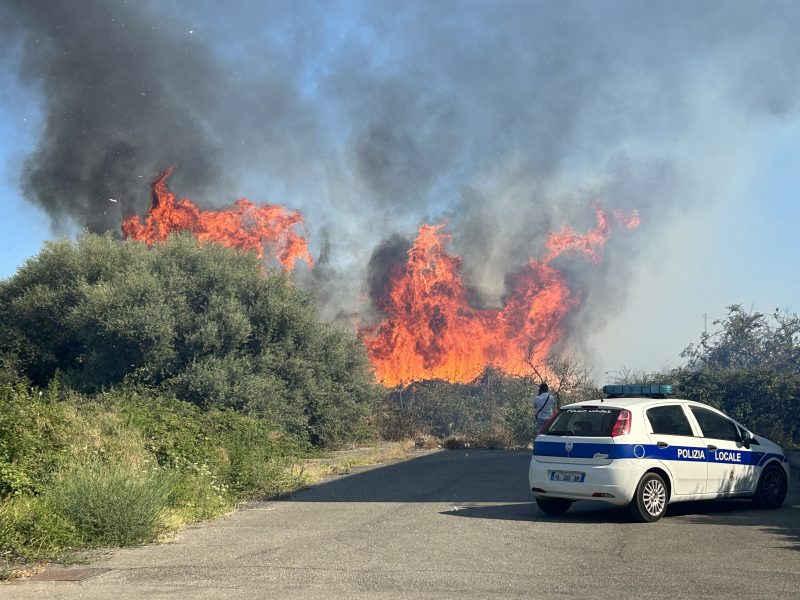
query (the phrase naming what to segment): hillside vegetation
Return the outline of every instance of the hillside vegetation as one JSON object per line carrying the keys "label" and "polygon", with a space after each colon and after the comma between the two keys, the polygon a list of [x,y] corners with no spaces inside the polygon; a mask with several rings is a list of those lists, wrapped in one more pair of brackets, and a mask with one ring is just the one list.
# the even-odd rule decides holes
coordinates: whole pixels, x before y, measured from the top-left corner
{"label": "hillside vegetation", "polygon": [[44,388],[52,382],[87,395],[124,385],[146,385],[202,408],[232,409],[262,419],[289,433],[326,448],[353,439],[378,394],[364,348],[353,334],[320,319],[311,297],[297,290],[283,273],[264,273],[253,253],[246,254],[212,244],[199,244],[190,236],[177,236],[153,248],[136,241],[119,242],[109,236],[83,235],[75,244],[67,241],[48,243],[39,255],[26,263],[13,278],[0,283],[0,360],[7,379],[19,376],[35,387]]}
{"label": "hillside vegetation", "polygon": [[285,274],[264,271],[256,257],[179,235],[155,247],[105,236],[84,235],[75,242],[51,242],[11,278],[0,282],[0,557],[49,558],[71,548],[141,543],[193,521],[221,515],[241,500],[294,487],[303,479],[289,468],[296,458],[375,437],[372,415],[382,393],[375,381],[363,347],[352,333],[320,319],[312,298],[296,289]]}
{"label": "hillside vegetation", "polygon": [[229,511],[238,501],[259,495],[276,493],[302,483],[299,474],[289,470],[292,459],[309,451],[264,422],[229,410],[203,410],[179,400],[130,389],[100,393],[90,398],[52,386],[40,395],[25,386],[0,385],[0,545],[3,554],[30,559],[49,558],[73,548],[144,543],[193,521],[209,519]]}

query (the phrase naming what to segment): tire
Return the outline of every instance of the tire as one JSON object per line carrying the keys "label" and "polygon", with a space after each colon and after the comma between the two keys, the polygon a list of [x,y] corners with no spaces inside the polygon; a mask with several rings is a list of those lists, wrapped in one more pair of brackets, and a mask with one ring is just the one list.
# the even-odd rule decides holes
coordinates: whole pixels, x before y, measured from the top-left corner
{"label": "tire", "polygon": [[535,499],[540,510],[549,515],[561,515],[567,512],[572,503],[571,500],[560,498],[540,497]]}
{"label": "tire", "polygon": [[788,482],[786,473],[779,465],[771,464],[766,467],[762,473],[756,491],[753,502],[756,507],[766,509],[775,509],[780,507],[785,500],[788,489]]}
{"label": "tire", "polygon": [[656,473],[646,473],[639,482],[634,497],[629,506],[631,514],[635,520],[642,522],[654,522],[660,519],[666,512],[669,495],[667,486],[663,478]]}

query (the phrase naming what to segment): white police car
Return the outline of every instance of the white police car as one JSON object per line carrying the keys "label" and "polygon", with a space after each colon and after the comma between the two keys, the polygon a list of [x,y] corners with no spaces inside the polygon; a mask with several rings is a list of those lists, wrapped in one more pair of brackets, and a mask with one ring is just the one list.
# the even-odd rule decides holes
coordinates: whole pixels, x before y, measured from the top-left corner
{"label": "white police car", "polygon": [[750,431],[712,407],[692,401],[668,398],[672,386],[604,386],[608,398],[564,406],[551,418],[536,437],[529,472],[530,487],[540,509],[549,514],[563,514],[576,500],[596,500],[629,507],[633,516],[640,521],[656,521],[663,516],[669,503],[683,501],[719,498],[752,498],[757,507],[778,508],[783,504],[788,491],[789,465],[786,455],[780,446]]}

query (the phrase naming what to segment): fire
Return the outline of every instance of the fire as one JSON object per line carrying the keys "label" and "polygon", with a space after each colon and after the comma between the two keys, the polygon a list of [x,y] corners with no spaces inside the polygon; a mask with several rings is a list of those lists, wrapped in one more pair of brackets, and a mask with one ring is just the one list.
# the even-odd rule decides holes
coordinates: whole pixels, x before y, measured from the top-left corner
{"label": "fire", "polygon": [[[611,227],[605,211],[599,203],[593,201],[592,206],[596,212],[597,225],[585,234],[578,233],[568,225],[565,225],[560,233],[550,233],[546,245],[549,252],[545,259],[546,263],[567,251],[574,251],[582,254],[586,259],[595,264],[599,264],[602,260],[602,251],[606,242],[611,234]],[[618,209],[612,211],[616,220],[625,227],[629,229],[635,229],[640,223],[640,217],[635,209],[628,215]]]}
{"label": "fire", "polygon": [[[408,254],[406,265],[391,276],[387,297],[380,303],[386,317],[378,326],[362,328],[360,333],[379,379],[390,386],[412,381],[438,378],[450,381],[470,381],[479,375],[487,365],[493,365],[510,374],[522,375],[530,372],[526,358],[546,356],[563,333],[563,320],[568,313],[579,306],[580,299],[570,288],[564,275],[549,263],[564,252],[576,251],[595,264],[602,259],[602,249],[612,230],[607,215],[599,204],[594,204],[598,225],[583,235],[566,226],[558,233],[551,234],[546,242],[547,256],[541,261],[531,258],[524,269],[507,277],[508,295],[502,308],[474,308],[469,304],[467,290],[461,278],[461,258],[448,253],[445,247],[450,238],[442,225],[423,225]],[[638,226],[638,215],[618,213],[617,220],[630,227]]]}
{"label": "fire", "polygon": [[640,218],[637,210],[634,208],[630,215],[625,215],[625,213],[619,209],[615,209],[613,213],[616,219],[624,226],[629,229],[634,229],[640,225]]}
{"label": "fire", "polygon": [[138,215],[132,215],[123,222],[122,231],[125,237],[144,241],[149,244],[166,240],[169,235],[176,232],[188,231],[194,234],[198,240],[215,242],[245,251],[254,251],[260,258],[264,257],[265,247],[269,249],[268,256],[276,258],[286,270],[293,270],[296,260],[303,260],[310,266],[314,265],[304,237],[295,232],[295,226],[304,226],[304,221],[300,212],[289,210],[281,206],[265,204],[257,205],[245,199],[238,199],[233,208],[217,211],[203,211],[188,199],[179,199],[168,189],[167,180],[175,169],[171,166],[152,182],[152,202],[143,225]]}
{"label": "fire", "polygon": [[[476,308],[469,303],[469,292],[461,277],[462,260],[445,249],[451,238],[442,225],[422,225],[404,264],[398,264],[390,275],[385,295],[375,301],[386,317],[376,326],[360,328],[359,333],[379,380],[390,386],[428,378],[462,382],[472,381],[490,364],[512,375],[529,374],[531,357],[545,357],[563,334],[565,317],[580,305],[580,297],[571,290],[565,276],[551,263],[564,253],[575,253],[594,264],[602,262],[604,247],[612,232],[612,221],[599,203],[593,203],[597,224],[583,234],[566,225],[547,236],[544,259],[531,258],[523,269],[506,277],[507,295],[501,308]],[[172,232],[189,231],[200,240],[210,241],[276,258],[289,271],[298,259],[314,266],[305,239],[294,230],[305,223],[301,214],[276,205],[257,205],[245,199],[238,200],[232,209],[204,212],[188,199],[177,199],[166,183],[175,168],[169,168],[152,182],[152,203],[144,223],[135,214],[124,221],[122,228],[124,235],[150,244],[165,240]],[[613,220],[627,228],[636,228],[641,220],[635,210],[628,214],[614,209]]]}

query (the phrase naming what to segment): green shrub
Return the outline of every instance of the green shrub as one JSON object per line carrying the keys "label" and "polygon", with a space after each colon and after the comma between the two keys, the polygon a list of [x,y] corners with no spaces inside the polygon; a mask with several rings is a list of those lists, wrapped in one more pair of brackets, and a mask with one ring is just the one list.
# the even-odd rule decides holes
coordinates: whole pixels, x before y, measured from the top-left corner
{"label": "green shrub", "polygon": [[21,385],[0,384],[0,497],[40,491],[49,476],[64,460],[68,441],[65,410],[63,406],[49,402],[46,396]]}
{"label": "green shrub", "polygon": [[108,464],[96,461],[63,473],[55,478],[47,496],[55,512],[72,522],[82,543],[88,546],[122,546],[153,541],[163,526],[160,520],[168,505],[172,482],[168,473],[157,470],[144,472],[118,464]]}
{"label": "green shrub", "polygon": [[9,499],[0,504],[0,555],[8,555],[28,560],[33,560],[53,558],[65,550],[78,544],[79,540],[75,527],[70,521],[60,514],[41,496],[20,495]]}
{"label": "green shrub", "polygon": [[360,430],[362,421],[380,395],[364,347],[353,333],[322,320],[312,297],[294,287],[288,274],[265,272],[255,256],[213,244],[199,242],[189,235],[176,236],[151,248],[142,243],[87,234],[74,241],[49,242],[11,278],[0,281],[0,381],[26,380],[44,389],[55,379],[82,393],[93,394],[131,384],[150,386],[206,409],[231,409],[258,416],[319,446],[332,447],[349,442]]}
{"label": "green shrub", "polygon": [[509,402],[504,408],[503,415],[503,424],[504,428],[510,436],[514,444],[524,446],[531,442],[536,437],[535,414],[533,409],[532,394],[526,393]]}
{"label": "green shrub", "polygon": [[43,391],[0,383],[0,559],[50,557],[68,547],[114,546],[139,543],[154,539],[161,531],[178,529],[190,522],[214,518],[231,510],[239,500],[282,492],[300,485],[299,477],[287,467],[298,457],[311,451],[303,437],[291,436],[269,421],[230,410],[205,409],[141,386],[130,385],[86,396],[55,384]]}
{"label": "green shrub", "polygon": [[186,523],[209,520],[222,515],[232,509],[235,504],[236,499],[228,490],[220,475],[211,471],[207,465],[201,464],[192,471],[173,472],[172,483],[168,500],[170,511],[167,525],[178,529]]}

